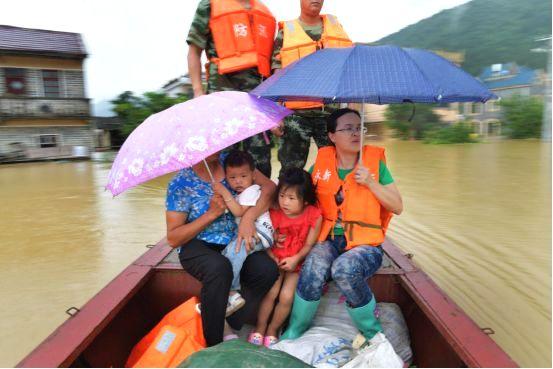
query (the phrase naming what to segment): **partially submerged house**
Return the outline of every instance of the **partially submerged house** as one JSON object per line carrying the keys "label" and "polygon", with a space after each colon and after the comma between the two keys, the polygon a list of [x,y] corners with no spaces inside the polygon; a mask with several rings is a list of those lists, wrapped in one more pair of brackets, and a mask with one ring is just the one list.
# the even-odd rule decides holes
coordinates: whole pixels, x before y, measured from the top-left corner
{"label": "partially submerged house", "polygon": [[[512,62],[504,64],[494,64],[483,69],[478,78],[489,89],[501,99],[508,98],[514,95],[544,97],[546,76],[543,71],[532,69]],[[501,122],[503,117],[500,105],[498,100],[490,100],[484,104],[480,103],[469,103],[459,104],[459,113],[466,119],[472,122],[476,133],[483,135],[499,135],[501,132]]]}
{"label": "partially submerged house", "polygon": [[86,157],[93,146],[92,134],[90,128],[90,102],[85,93],[84,63],[87,53],[80,34],[76,33],[24,28],[0,25],[0,159],[15,158],[30,160],[81,157]]}

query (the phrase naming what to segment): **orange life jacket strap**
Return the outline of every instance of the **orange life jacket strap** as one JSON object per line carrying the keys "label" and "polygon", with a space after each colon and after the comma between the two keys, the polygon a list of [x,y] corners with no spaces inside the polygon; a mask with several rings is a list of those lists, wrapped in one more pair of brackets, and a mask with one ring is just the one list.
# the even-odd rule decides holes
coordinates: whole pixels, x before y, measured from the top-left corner
{"label": "orange life jacket strap", "polygon": [[365,223],[361,221],[342,221],[342,223],[346,226],[350,226],[356,225],[367,228],[380,229],[382,229],[382,226],[377,224],[373,224]]}
{"label": "orange life jacket strap", "polygon": [[342,221],[342,222],[344,226],[344,232],[348,234],[348,237],[349,241],[354,241],[353,226],[356,225],[361,227],[375,229],[382,230],[382,226],[376,224],[372,224],[366,223],[359,221]]}

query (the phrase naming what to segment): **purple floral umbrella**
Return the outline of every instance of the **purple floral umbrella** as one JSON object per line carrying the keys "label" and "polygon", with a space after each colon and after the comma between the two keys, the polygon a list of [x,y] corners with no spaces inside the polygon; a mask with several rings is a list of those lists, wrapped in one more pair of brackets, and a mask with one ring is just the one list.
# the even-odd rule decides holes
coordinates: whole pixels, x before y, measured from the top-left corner
{"label": "purple floral umbrella", "polygon": [[149,117],[132,132],[119,151],[110,171],[106,188],[115,196],[132,187],[162,175],[195,165],[210,155],[244,139],[277,126],[279,121],[293,112],[266,99],[255,97],[243,92],[224,91],[202,96],[179,104]]}

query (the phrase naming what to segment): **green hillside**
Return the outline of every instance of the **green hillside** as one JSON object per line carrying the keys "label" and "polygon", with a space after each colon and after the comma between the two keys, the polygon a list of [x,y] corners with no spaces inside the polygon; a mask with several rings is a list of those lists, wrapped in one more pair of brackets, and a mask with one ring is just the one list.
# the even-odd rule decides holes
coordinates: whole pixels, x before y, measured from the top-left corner
{"label": "green hillside", "polygon": [[464,69],[474,75],[479,74],[483,67],[496,63],[504,63],[514,61],[521,65],[545,69],[547,58],[545,53],[534,53],[529,50],[544,45],[534,41],[537,36],[551,34],[551,0],[475,0],[454,8],[442,11],[429,18],[407,27],[378,41],[377,44],[392,44],[404,47],[411,47],[429,49],[439,49],[449,51],[465,51]]}

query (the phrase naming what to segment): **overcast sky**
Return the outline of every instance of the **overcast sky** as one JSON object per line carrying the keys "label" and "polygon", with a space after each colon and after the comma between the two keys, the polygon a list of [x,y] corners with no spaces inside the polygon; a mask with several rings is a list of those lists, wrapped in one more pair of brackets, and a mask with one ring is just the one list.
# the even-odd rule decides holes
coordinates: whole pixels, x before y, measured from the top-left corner
{"label": "overcast sky", "polygon": [[[188,49],[185,41],[198,1],[194,0],[165,0],[147,1],[125,0],[27,0],[1,1],[0,24],[32,28],[37,28],[82,33],[89,56],[85,65],[88,97],[93,98],[96,115],[110,115],[105,102],[127,89],[139,94],[148,91],[157,90],[168,81],[187,72],[186,56]],[[323,11],[337,16],[353,41],[364,42],[374,41],[443,10],[468,2],[467,0],[325,0]],[[299,16],[299,0],[263,0],[278,20],[287,20]]]}

